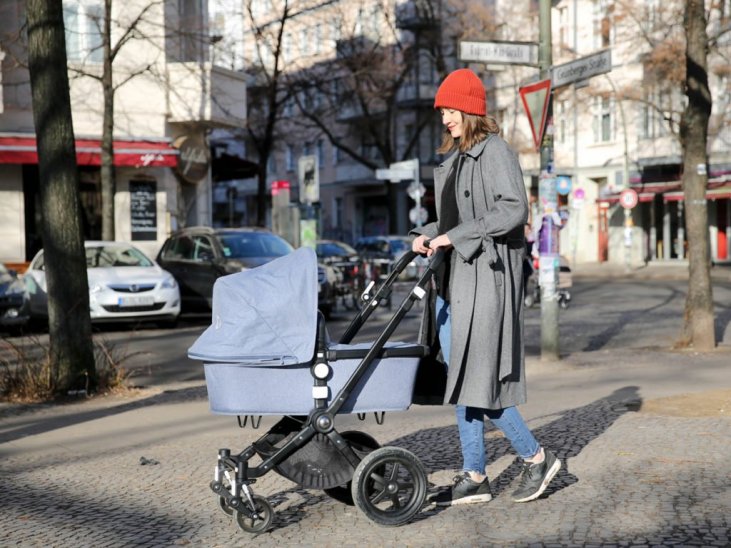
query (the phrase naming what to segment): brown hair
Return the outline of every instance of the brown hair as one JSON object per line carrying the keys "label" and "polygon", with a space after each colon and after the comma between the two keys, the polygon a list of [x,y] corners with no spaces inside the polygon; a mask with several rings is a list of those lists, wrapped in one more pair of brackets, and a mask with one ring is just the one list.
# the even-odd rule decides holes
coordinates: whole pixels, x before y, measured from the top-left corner
{"label": "brown hair", "polygon": [[445,129],[441,146],[436,150],[440,154],[445,154],[457,148],[461,152],[465,152],[486,138],[490,134],[498,134],[500,130],[498,123],[493,117],[462,113],[463,125],[463,130],[461,138],[455,140],[451,135],[448,129]]}

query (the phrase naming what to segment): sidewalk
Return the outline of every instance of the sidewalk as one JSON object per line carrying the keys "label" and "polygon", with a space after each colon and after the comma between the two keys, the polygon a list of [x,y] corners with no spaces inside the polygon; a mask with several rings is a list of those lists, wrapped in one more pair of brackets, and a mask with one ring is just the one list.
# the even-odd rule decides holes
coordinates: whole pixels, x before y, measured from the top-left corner
{"label": "sidewalk", "polygon": [[[574,278],[615,278],[640,279],[687,280],[689,276],[689,266],[687,260],[683,261],[671,260],[673,261],[655,261],[647,263],[632,263],[628,269],[625,264],[617,262],[605,262],[579,263],[571,267]],[[714,264],[710,270],[712,280],[730,282],[731,278],[731,264]]]}
{"label": "sidewalk", "polygon": [[[178,384],[128,397],[114,397],[58,407],[44,406],[31,412],[3,413],[0,426],[0,526],[7,546],[344,546],[472,546],[681,545],[728,546],[731,541],[731,390],[728,351],[705,354],[629,350],[605,360],[572,358],[571,363],[545,364],[534,358],[528,361],[530,402],[521,409],[540,441],[557,453],[565,465],[544,497],[529,504],[514,504],[508,497],[520,468],[505,440],[489,426],[487,433],[491,482],[496,498],[489,504],[440,509],[429,505],[412,523],[396,528],[377,527],[355,508],[334,501],[320,491],[305,491],[272,472],[255,485],[256,492],[269,497],[277,512],[274,530],[254,538],[238,530],[234,522],[217,508],[215,497],[208,489],[219,446],[240,450],[273,424],[274,417],[264,417],[260,430],[238,429],[234,418],[210,415],[203,384]],[[460,459],[452,408],[415,406],[407,412],[387,414],[385,424],[379,427],[370,416],[364,424],[347,416],[338,427],[366,431],[385,445],[398,445],[413,451],[426,467],[432,487],[447,485]]]}

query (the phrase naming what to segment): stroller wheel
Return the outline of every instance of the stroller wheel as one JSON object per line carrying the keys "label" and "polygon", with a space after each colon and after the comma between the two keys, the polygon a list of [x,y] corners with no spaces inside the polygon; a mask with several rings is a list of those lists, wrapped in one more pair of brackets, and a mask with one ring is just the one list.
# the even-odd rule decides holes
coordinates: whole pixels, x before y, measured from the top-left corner
{"label": "stroller wheel", "polygon": [[258,495],[253,495],[253,500],[258,517],[254,518],[247,515],[245,511],[234,510],[234,515],[239,528],[248,533],[260,533],[266,531],[270,526],[273,520],[274,512],[271,506],[265,498]]}
{"label": "stroller wheel", "polygon": [[220,509],[226,514],[230,516],[232,516],[234,511],[233,510],[228,504],[226,498],[224,497],[219,497],[218,501]]}
{"label": "stroller wheel", "polygon": [[366,456],[357,467],[352,480],[352,493],[355,504],[370,520],[385,526],[397,526],[406,523],[422,509],[425,500],[427,489],[427,477],[422,465],[416,456],[409,451],[398,447],[384,447],[375,450]]}

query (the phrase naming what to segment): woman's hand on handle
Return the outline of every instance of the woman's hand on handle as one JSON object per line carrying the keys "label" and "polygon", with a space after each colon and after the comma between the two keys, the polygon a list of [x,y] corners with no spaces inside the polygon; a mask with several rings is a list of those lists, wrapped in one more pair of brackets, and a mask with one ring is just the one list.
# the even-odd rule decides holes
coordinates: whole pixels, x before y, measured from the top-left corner
{"label": "woman's hand on handle", "polygon": [[448,249],[452,247],[451,241],[445,233],[430,240],[423,235],[419,235],[412,243],[412,250],[417,253],[425,254],[429,257],[439,248]]}

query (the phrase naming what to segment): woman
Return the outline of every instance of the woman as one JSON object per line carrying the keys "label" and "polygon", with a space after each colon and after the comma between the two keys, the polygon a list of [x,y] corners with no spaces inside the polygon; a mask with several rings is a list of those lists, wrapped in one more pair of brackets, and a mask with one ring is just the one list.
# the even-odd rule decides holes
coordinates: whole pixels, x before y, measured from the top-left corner
{"label": "woman", "polygon": [[516,502],[526,502],[539,497],[562,465],[554,454],[539,445],[515,406],[526,402],[523,335],[523,260],[525,256],[524,226],[528,217],[528,207],[521,169],[515,155],[501,138],[496,122],[486,116],[485,88],[479,78],[469,69],[459,69],[448,75],[437,91],[434,108],[439,110],[446,130],[439,153],[456,152],[434,171],[436,205],[438,220],[413,230],[417,236],[411,245],[415,252],[430,255],[438,249],[446,250],[444,268],[437,274],[435,324],[444,360],[448,367],[445,403],[455,404],[463,459],[463,470],[449,490],[437,496],[436,504],[447,505],[490,501],[492,496],[485,468],[484,417],[488,417],[505,435],[524,463],[520,486],[511,494]]}

